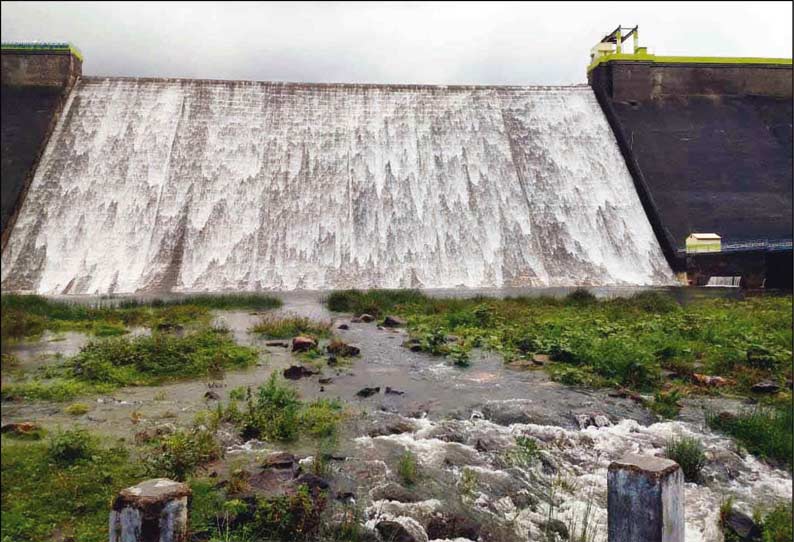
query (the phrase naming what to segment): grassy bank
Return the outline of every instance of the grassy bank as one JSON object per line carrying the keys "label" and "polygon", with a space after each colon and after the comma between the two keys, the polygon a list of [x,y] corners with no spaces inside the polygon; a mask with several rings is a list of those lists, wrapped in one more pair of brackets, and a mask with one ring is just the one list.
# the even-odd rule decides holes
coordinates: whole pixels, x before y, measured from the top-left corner
{"label": "grassy bank", "polygon": [[238,309],[261,310],[276,308],[282,305],[280,300],[270,296],[255,294],[240,294],[187,296],[165,300],[110,300],[100,299],[93,305],[54,300],[34,295],[5,294],[0,299],[2,306],[2,339],[18,339],[38,336],[46,330],[55,332],[68,331],[79,331],[101,336],[121,335],[127,332],[127,328],[135,326],[155,327],[199,323],[208,323],[211,309]]}
{"label": "grassy bank", "polygon": [[484,347],[500,352],[506,361],[529,360],[536,354],[546,354],[555,362],[549,367],[554,377],[566,383],[599,386],[619,386],[648,391],[660,389],[663,385],[662,370],[672,371],[686,383],[693,372],[725,377],[726,389],[746,394],[754,383],[769,378],[782,383],[791,376],[792,302],[790,297],[762,297],[743,300],[703,299],[681,307],[670,295],[646,291],[629,298],[597,299],[586,291],[578,290],[564,298],[541,297],[446,299],[430,298],[416,291],[402,291],[346,291],[330,294],[326,301],[329,309],[357,313],[365,312],[381,316],[392,311],[408,319],[410,332],[421,348],[434,353],[450,335],[455,337],[454,350],[468,350],[474,347]]}
{"label": "grassy bank", "polygon": [[58,364],[48,366],[21,381],[4,384],[2,388],[2,400],[23,398],[62,401],[81,395],[107,392],[122,386],[153,385],[185,378],[211,376],[226,369],[247,367],[255,363],[258,353],[254,348],[237,345],[226,331],[206,327],[180,337],[165,333],[159,333],[134,338],[118,337],[92,341],[81,349],[79,353]]}

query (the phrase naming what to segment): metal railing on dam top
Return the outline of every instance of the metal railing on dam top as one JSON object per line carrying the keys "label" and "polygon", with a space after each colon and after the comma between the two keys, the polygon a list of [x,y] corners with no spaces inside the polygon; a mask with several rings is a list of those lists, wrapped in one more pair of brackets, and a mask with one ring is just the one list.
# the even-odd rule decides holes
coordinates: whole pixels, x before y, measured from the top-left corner
{"label": "metal railing on dam top", "polygon": [[713,249],[703,250],[688,250],[684,248],[677,249],[678,255],[694,254],[723,253],[753,251],[761,251],[774,252],[792,250],[793,244],[791,239],[756,239],[752,240],[745,240],[727,243],[723,242],[721,246],[718,250]]}

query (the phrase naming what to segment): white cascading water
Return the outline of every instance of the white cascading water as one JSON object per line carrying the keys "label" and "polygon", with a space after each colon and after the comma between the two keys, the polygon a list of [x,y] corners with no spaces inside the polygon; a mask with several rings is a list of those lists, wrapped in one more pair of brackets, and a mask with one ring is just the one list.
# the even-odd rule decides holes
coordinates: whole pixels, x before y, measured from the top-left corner
{"label": "white cascading water", "polygon": [[675,282],[643,210],[610,128],[589,87],[457,87],[294,84],[222,81],[85,78],[74,89],[35,174],[29,193],[2,257],[3,289],[53,294],[391,287],[425,288],[602,285],[663,285]]}

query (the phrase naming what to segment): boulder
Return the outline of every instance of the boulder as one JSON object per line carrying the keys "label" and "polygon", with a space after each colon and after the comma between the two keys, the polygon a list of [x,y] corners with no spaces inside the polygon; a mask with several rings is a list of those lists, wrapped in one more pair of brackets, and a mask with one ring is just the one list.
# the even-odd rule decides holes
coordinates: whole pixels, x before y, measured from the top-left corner
{"label": "boulder", "polygon": [[416,521],[409,518],[400,518],[404,521],[388,520],[382,520],[377,523],[375,528],[382,539],[391,542],[427,542],[428,538],[421,527]]}
{"label": "boulder", "polygon": [[288,348],[290,344],[286,341],[267,341],[264,345],[271,347],[279,347]]}
{"label": "boulder", "polygon": [[380,387],[365,387],[358,391],[356,394],[358,397],[367,398],[380,392]]}
{"label": "boulder", "polygon": [[457,514],[448,515],[434,516],[430,520],[426,530],[427,534],[430,539],[451,539],[463,538],[471,540],[478,540],[480,534],[481,528],[480,524],[468,517]]}
{"label": "boulder", "polygon": [[310,337],[299,336],[292,339],[292,351],[297,352],[302,352],[307,351],[317,346],[317,341]]}
{"label": "boulder", "polygon": [[14,423],[8,423],[1,426],[0,431],[3,434],[13,435],[17,437],[40,438],[42,430],[41,426],[32,422],[16,422]]}
{"label": "boulder", "polygon": [[320,372],[313,370],[301,365],[293,365],[288,368],[283,370],[283,375],[286,379],[293,380],[297,380],[301,378],[311,376]]}
{"label": "boulder", "polygon": [[322,377],[324,378],[319,378],[318,382],[323,385],[332,383],[333,381],[334,380],[330,377]]}
{"label": "boulder", "polygon": [[421,500],[414,491],[412,491],[394,482],[389,482],[375,487],[370,491],[370,496],[373,501],[378,501],[382,500],[395,501],[405,503],[413,503]]}
{"label": "boulder", "polygon": [[217,401],[221,400],[219,394],[211,390],[208,391],[204,393],[204,399],[209,401],[210,400]]}
{"label": "boulder", "polygon": [[729,383],[725,378],[717,376],[713,376],[696,373],[693,373],[692,377],[696,383],[707,386],[712,387],[718,387],[726,385]]}
{"label": "boulder", "polygon": [[350,320],[350,323],[360,323],[363,321],[360,318],[356,317],[355,317]]}
{"label": "boulder", "polygon": [[751,517],[737,510],[732,510],[725,519],[723,525],[725,532],[731,533],[742,542],[753,542],[761,540],[761,530]]}
{"label": "boulder", "polygon": [[386,316],[382,323],[382,326],[387,327],[393,328],[398,327],[403,327],[407,324],[405,320],[401,318],[394,316]]}
{"label": "boulder", "polygon": [[547,364],[551,361],[549,356],[545,354],[534,354],[532,360],[532,364],[539,366],[543,366]]}
{"label": "boulder", "polygon": [[272,452],[263,458],[262,467],[264,469],[292,469],[297,463],[295,456],[293,454],[286,452]]}
{"label": "boulder", "polygon": [[373,316],[369,314],[366,313],[359,315],[358,319],[363,322],[368,323],[372,322],[375,320],[374,316]]}
{"label": "boulder", "polygon": [[349,325],[347,324],[340,324],[337,329],[343,330],[347,330],[349,329]]}
{"label": "boulder", "polygon": [[765,380],[755,384],[751,387],[751,391],[755,393],[764,394],[774,394],[779,392],[781,388],[778,384],[770,380]]}
{"label": "boulder", "polygon": [[385,389],[385,394],[388,395],[404,395],[405,392],[397,390],[388,386]]}
{"label": "boulder", "polygon": [[555,518],[552,518],[548,520],[543,522],[539,525],[543,532],[547,534],[552,534],[556,533],[560,539],[565,540],[569,540],[569,532],[567,527],[565,523],[560,520]]}
{"label": "boulder", "polygon": [[327,491],[330,486],[329,482],[322,478],[312,473],[304,473],[293,480],[293,484],[295,487],[306,486],[311,494],[316,495],[322,491]]}
{"label": "boulder", "polygon": [[349,357],[358,356],[360,353],[360,349],[356,346],[350,345],[342,341],[335,340],[330,342],[326,349],[329,354],[342,357]]}

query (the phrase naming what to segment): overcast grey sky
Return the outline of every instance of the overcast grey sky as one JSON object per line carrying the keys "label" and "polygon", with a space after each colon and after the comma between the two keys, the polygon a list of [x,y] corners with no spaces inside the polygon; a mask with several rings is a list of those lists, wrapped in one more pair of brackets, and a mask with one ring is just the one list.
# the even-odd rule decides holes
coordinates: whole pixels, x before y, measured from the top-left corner
{"label": "overcast grey sky", "polygon": [[2,2],[2,40],[72,41],[85,55],[84,74],[96,75],[155,76],[321,82],[422,83],[441,84],[563,84],[584,82],[590,47],[620,23],[626,26],[640,25],[640,42],[657,54],[792,57],[792,2],[684,3],[635,2],[439,3],[339,3],[129,2]]}

